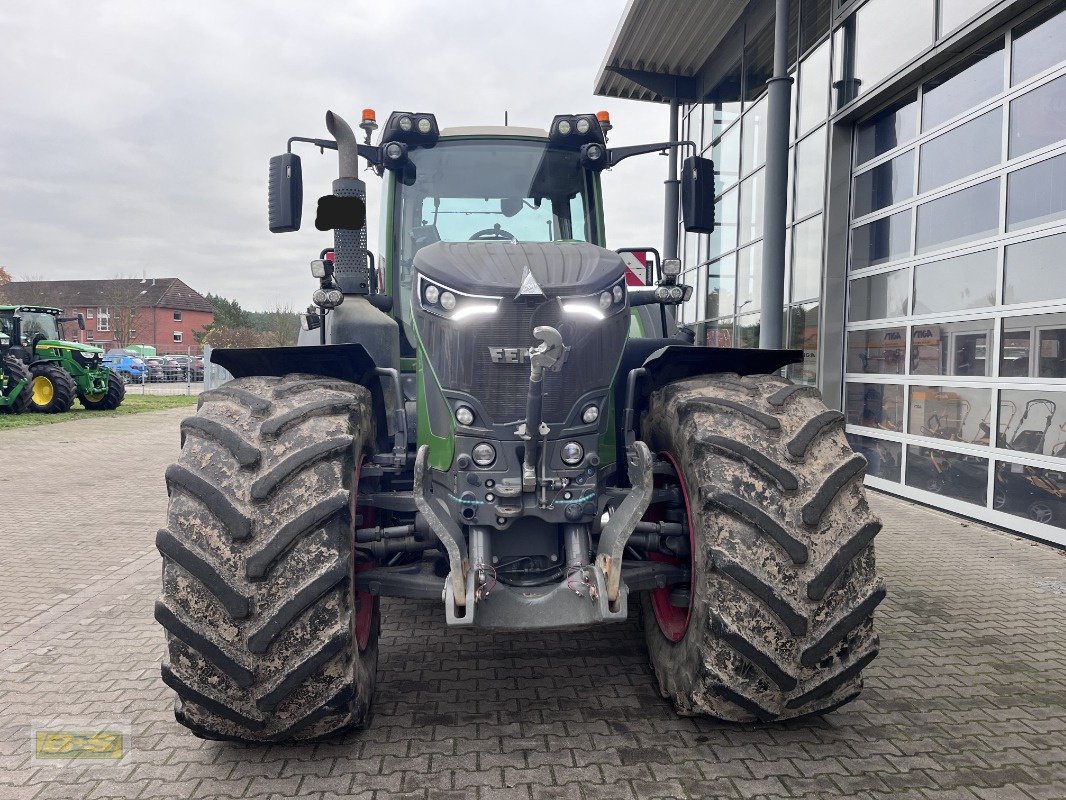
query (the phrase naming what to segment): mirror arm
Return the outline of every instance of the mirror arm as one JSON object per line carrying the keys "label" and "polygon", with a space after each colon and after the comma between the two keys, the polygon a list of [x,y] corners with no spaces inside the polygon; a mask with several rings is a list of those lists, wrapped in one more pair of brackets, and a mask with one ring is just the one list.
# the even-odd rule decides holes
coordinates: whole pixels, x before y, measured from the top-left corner
{"label": "mirror arm", "polygon": [[[323,154],[325,149],[338,150],[337,141],[294,136],[289,138],[287,142],[287,152],[292,153],[292,143],[297,142],[308,143],[318,147]],[[381,148],[367,144],[357,144],[358,155],[364,158],[372,165],[376,167],[381,166],[383,160]]]}
{"label": "mirror arm", "polygon": [[687,140],[682,141],[663,142],[614,148],[608,148],[607,167],[613,167],[621,161],[632,156],[655,152],[665,151],[672,147],[689,147],[695,155],[696,149],[694,142]]}

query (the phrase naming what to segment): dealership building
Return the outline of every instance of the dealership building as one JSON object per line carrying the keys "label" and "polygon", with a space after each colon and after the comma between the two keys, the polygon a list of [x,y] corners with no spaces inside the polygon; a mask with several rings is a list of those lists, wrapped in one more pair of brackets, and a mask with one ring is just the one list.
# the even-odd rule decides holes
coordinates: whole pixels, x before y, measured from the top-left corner
{"label": "dealership building", "polygon": [[[762,313],[764,245],[779,252],[780,214],[767,226],[767,184],[787,186],[782,313],[782,343],[805,351],[790,377],[819,386],[828,405],[843,409],[851,445],[868,458],[868,485],[1066,546],[1066,2],[988,2],[981,0],[630,0],[597,76],[595,90],[600,96],[664,103],[684,138],[715,163],[718,228],[710,235],[679,234],[678,249],[693,296],[680,312],[701,343],[759,347]],[[774,71],[776,9],[787,5],[788,23],[777,40],[791,83],[791,109],[786,115],[768,94]]]}

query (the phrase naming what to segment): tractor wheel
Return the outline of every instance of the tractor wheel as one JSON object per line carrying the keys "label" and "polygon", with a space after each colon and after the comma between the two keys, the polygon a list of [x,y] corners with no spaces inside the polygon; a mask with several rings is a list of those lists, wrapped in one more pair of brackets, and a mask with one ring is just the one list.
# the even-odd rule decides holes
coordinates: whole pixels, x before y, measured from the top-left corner
{"label": "tractor wheel", "polygon": [[29,410],[41,413],[64,413],[70,410],[73,404],[77,388],[73,377],[58,365],[46,362],[37,364],[31,367],[31,382],[29,388]]}
{"label": "tractor wheel", "polygon": [[303,375],[239,378],[201,395],[198,413],[182,422],[182,455],[165,473],[170,497],[167,527],[158,532],[156,543],[163,556],[163,592],[155,607],[156,620],[165,628],[169,654],[162,666],[162,678],[177,694],[177,720],[203,738],[256,742],[318,739],[367,722],[374,687],[380,614],[376,597],[354,590],[353,573],[369,565],[355,562],[351,512],[363,453],[375,442],[370,392],[355,384]]}
{"label": "tractor wheel", "polygon": [[118,374],[109,370],[108,379],[108,387],[105,393],[84,393],[79,391],[77,396],[82,405],[89,410],[112,410],[118,408],[123,402],[125,395],[125,380]]}
{"label": "tractor wheel", "polygon": [[[879,652],[871,614],[886,594],[883,582],[875,575],[873,539],[881,526],[867,504],[862,481],[867,461],[850,448],[843,433],[844,415],[826,408],[816,390],[771,376],[714,375],[675,382],[655,393],[642,422],[644,440],[660,456],[659,477],[675,484],[649,511],[649,518],[675,518],[687,523],[691,550],[692,586],[650,591],[642,597],[647,645],[661,691],[683,715],[704,714],[728,721],[779,720],[830,711],[858,696],[862,670]],[[652,552],[649,558],[669,559]]]}
{"label": "tractor wheel", "polygon": [[31,376],[29,370],[21,359],[11,356],[6,356],[3,363],[3,370],[8,382],[8,392],[20,381],[25,380],[26,384],[12,403],[0,406],[0,413],[16,414],[26,412],[29,406],[31,389]]}

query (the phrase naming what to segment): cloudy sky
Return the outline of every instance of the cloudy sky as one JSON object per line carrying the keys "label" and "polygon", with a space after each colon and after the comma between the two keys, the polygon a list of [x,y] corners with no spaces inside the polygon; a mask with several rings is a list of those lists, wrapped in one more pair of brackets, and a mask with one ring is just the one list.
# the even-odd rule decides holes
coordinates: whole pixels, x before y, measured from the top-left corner
{"label": "cloudy sky", "polygon": [[[290,134],[328,138],[323,115],[330,108],[357,125],[362,107],[375,107],[382,122],[391,110],[434,111],[441,125],[501,124],[506,109],[512,124],[546,127],[554,114],[611,110],[613,146],[666,139],[668,119],[665,106],[597,98],[592,93],[594,79],[626,0],[441,0],[236,2],[4,0],[0,15],[0,261],[13,275],[52,278],[181,277],[196,289],[236,298],[249,308],[307,304],[313,285],[306,265],[332,238],[313,229],[314,202],[336,174],[335,154],[302,148],[305,183],[304,231],[271,235],[266,224],[266,175],[269,156],[283,151]],[[609,246],[661,244],[664,157],[649,155],[626,162],[604,177]],[[376,248],[379,179],[367,174],[371,245]]]}

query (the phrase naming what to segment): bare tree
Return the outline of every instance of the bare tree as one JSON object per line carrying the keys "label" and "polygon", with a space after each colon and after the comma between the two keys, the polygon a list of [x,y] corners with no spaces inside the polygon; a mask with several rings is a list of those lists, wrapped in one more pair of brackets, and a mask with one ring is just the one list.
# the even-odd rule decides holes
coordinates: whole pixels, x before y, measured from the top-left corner
{"label": "bare tree", "polygon": [[282,346],[289,346],[296,345],[299,333],[300,325],[299,318],[290,302],[281,303],[279,300],[267,314],[267,320],[266,331],[276,336]]}
{"label": "bare tree", "polygon": [[117,348],[124,348],[133,342],[137,335],[139,312],[145,303],[142,294],[143,287],[140,280],[120,276],[103,283],[98,307],[105,309],[109,317],[109,325],[113,342]]}

